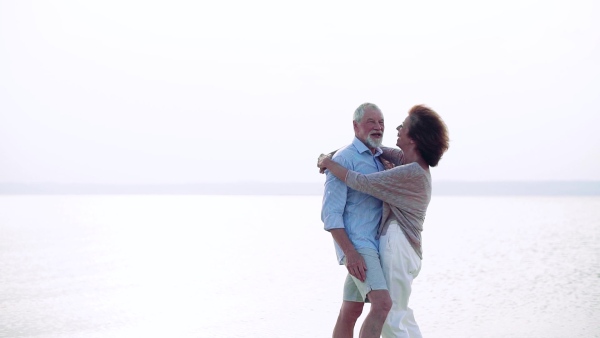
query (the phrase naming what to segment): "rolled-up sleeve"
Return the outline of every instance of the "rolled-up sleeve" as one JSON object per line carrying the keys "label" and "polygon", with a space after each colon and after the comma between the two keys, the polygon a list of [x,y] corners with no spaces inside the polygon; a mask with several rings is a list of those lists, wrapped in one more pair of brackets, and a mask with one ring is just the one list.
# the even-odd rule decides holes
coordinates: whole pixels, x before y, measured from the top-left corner
{"label": "rolled-up sleeve", "polygon": [[[324,229],[328,231],[334,229],[345,228],[344,224],[343,215],[346,203],[348,188],[346,184],[337,178],[327,170],[322,209],[321,218],[324,224]],[[332,159],[343,166],[348,167],[348,161],[341,156],[337,156]]]}

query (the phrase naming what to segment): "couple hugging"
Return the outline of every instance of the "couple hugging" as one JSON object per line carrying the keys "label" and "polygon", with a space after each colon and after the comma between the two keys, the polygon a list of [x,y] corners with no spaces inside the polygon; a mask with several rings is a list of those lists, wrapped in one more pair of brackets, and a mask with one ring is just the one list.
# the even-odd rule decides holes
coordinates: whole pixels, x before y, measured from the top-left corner
{"label": "couple hugging", "polygon": [[345,265],[348,271],[343,290],[343,301],[333,333],[333,338],[352,337],[356,321],[361,314],[365,302],[372,304],[360,330],[360,337],[422,337],[412,311],[408,306],[412,282],[420,272],[422,256],[421,233],[432,190],[430,168],[436,166],[449,145],[447,127],[437,113],[428,107],[421,105],[412,107],[403,122],[397,128],[397,148],[381,147],[384,130],[384,118],[380,109],[373,103],[364,103],[357,108],[353,115],[354,138],[352,143],[332,153],[319,156],[318,166],[326,178],[321,216],[325,229],[332,234],[339,264]]}

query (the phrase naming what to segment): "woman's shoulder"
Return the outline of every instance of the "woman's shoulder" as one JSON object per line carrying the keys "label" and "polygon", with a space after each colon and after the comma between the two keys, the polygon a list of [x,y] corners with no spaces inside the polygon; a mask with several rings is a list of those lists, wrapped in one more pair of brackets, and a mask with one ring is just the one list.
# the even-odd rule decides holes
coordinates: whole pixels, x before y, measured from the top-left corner
{"label": "woman's shoulder", "polygon": [[428,172],[424,169],[416,162],[413,162],[401,165],[400,165],[393,168],[391,169],[394,170],[412,172],[419,174],[428,174]]}
{"label": "woman's shoulder", "polygon": [[397,166],[389,170],[388,171],[390,175],[398,177],[402,176],[403,178],[413,180],[418,179],[430,181],[430,173],[426,170],[421,167],[417,162],[412,162],[407,164]]}

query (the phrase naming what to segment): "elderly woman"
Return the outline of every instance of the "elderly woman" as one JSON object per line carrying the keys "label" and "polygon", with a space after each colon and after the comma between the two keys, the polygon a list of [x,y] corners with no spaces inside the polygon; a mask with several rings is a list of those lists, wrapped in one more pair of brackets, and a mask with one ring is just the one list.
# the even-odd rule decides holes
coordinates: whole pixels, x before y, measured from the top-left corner
{"label": "elderly woman", "polygon": [[449,139],[446,125],[436,112],[424,105],[417,105],[411,109],[403,123],[397,128],[398,132],[397,145],[400,149],[384,147],[382,157],[394,165],[391,169],[366,175],[346,169],[331,159],[331,155],[320,155],[318,165],[321,170],[326,169],[351,188],[372,195],[384,202],[382,218],[378,233],[380,242],[379,249],[381,262],[393,305],[383,326],[382,337],[421,337],[420,330],[408,305],[412,282],[420,272],[422,256],[421,237],[426,211],[431,198],[432,189],[430,167],[435,167],[449,146]]}

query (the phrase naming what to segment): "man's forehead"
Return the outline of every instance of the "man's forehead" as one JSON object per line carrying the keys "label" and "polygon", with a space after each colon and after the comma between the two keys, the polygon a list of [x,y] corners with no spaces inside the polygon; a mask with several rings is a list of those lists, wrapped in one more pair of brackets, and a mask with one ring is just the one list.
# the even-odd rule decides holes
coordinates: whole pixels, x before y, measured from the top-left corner
{"label": "man's forehead", "polygon": [[383,119],[383,114],[379,111],[377,109],[371,108],[369,108],[365,110],[364,118],[370,118]]}

